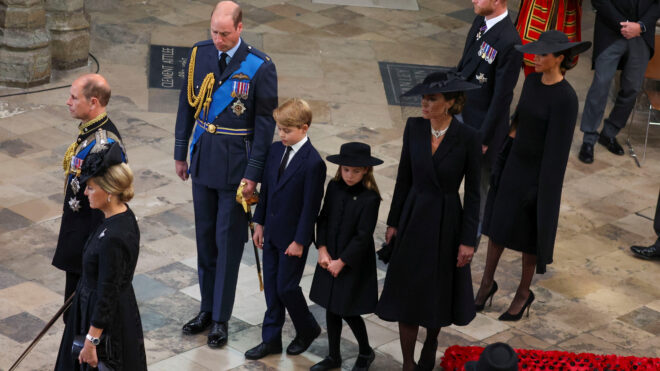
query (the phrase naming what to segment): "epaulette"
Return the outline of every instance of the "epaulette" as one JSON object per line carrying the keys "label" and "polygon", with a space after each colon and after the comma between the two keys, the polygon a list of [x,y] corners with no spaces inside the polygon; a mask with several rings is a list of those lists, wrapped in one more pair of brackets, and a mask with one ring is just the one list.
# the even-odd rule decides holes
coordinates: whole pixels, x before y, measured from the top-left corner
{"label": "epaulette", "polygon": [[211,46],[211,45],[215,47],[214,43],[213,43],[212,39],[210,39],[208,40],[200,41],[194,44],[193,47],[198,47]]}
{"label": "epaulette", "polygon": [[258,57],[267,62],[271,62],[271,58],[268,55],[261,51],[255,48],[248,44],[247,48],[249,52],[253,54]]}

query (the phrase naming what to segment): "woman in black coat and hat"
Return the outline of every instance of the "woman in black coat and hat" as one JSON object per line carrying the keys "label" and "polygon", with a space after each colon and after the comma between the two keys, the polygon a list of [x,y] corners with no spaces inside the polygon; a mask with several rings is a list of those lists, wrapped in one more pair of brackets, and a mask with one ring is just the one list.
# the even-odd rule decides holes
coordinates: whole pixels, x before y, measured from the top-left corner
{"label": "woman in black coat and hat", "polygon": [[346,321],[353,332],[359,344],[359,355],[352,370],[367,370],[376,355],[369,344],[365,323],[360,315],[374,312],[377,302],[378,292],[373,234],[377,221],[381,198],[373,174],[373,166],[381,164],[381,160],[371,156],[370,148],[366,143],[352,142],[341,145],[340,154],[328,156],[327,161],[340,165],[335,176],[328,184],[322,209],[317,222],[317,234],[316,245],[319,250],[319,257],[310,292],[310,299],[326,309],[326,316],[329,350],[329,355],[310,369],[314,371],[320,371],[341,367],[340,343],[342,327],[342,319]]}
{"label": "woman in black coat and hat", "polygon": [[[467,325],[475,316],[469,264],[474,253],[479,215],[479,192],[481,148],[477,132],[456,120],[453,116],[461,112],[465,99],[463,91],[480,87],[462,79],[458,74],[451,72],[439,72],[428,75],[422,83],[410,90],[406,95],[422,95],[422,117],[409,118],[404,131],[402,150],[394,192],[387,223],[386,242],[396,237],[382,293],[375,313],[384,320],[399,322],[399,328],[404,370],[434,368],[438,334],[441,327],[453,324]],[[427,336],[417,367],[413,357],[419,325],[427,328]],[[458,190],[465,178],[464,202],[462,207]]]}
{"label": "woman in black coat and hat", "polygon": [[547,264],[552,263],[553,248],[557,229],[562,186],[578,111],[578,99],[574,90],[564,77],[573,57],[589,48],[590,42],[569,42],[568,37],[560,31],[552,30],[543,33],[536,42],[516,47],[519,51],[535,55],[535,72],[526,78],[518,105],[514,115],[510,133],[493,170],[483,225],[484,234],[489,236],[489,241],[485,271],[474,303],[478,311],[483,310],[485,302],[494,295],[498,288],[493,276],[504,247],[522,252],[522,271],[520,283],[509,309],[498,318],[504,321],[518,321],[536,298],[530,288],[535,269],[538,274],[545,273]]}
{"label": "woman in black coat and hat", "polygon": [[[132,284],[132,280],[138,257],[140,233],[135,216],[126,203],[133,197],[133,175],[128,165],[122,162],[122,150],[117,142],[96,152],[89,153],[82,166],[81,183],[86,182],[85,194],[89,200],[90,207],[102,211],[105,217],[102,223],[88,239],[83,250],[82,275],[77,286],[60,347],[55,368],[56,371],[73,371],[102,369],[139,371],[147,369],[146,358],[140,316]],[[71,354],[74,343],[78,348],[79,354]]]}

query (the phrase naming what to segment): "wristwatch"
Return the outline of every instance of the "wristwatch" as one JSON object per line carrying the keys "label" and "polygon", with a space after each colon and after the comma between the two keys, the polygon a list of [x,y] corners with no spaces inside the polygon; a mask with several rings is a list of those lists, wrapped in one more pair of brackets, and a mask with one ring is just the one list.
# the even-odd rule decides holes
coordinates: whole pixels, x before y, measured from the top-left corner
{"label": "wristwatch", "polygon": [[88,340],[95,346],[99,345],[100,341],[100,339],[92,336],[93,335],[87,334],[86,337],[87,341]]}
{"label": "wristwatch", "polygon": [[647,29],[646,28],[645,24],[641,21],[636,22],[640,25],[641,33],[645,33]]}

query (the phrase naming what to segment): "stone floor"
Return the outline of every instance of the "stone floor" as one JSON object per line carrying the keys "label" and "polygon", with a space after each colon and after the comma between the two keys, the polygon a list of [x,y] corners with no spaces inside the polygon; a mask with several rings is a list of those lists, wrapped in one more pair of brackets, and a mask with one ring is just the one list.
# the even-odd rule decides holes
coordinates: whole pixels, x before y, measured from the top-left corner
{"label": "stone floor", "polygon": [[[130,207],[139,215],[142,234],[141,252],[134,282],[142,315],[149,366],[154,370],[305,370],[324,356],[328,343],[324,333],[302,356],[270,356],[257,362],[244,360],[243,352],[260,341],[260,325],[265,307],[263,293],[259,292],[251,244],[245,247],[229,344],[220,350],[210,350],[205,344],[205,336],[182,336],[180,326],[198,310],[199,298],[190,182],[181,182],[174,174],[172,156],[176,93],[147,87],[149,45],[187,46],[206,37],[213,0],[114,1],[86,0],[93,24],[91,50],[114,90],[108,112],[123,134],[134,173],[137,194]],[[442,329],[438,357],[450,344],[482,345],[503,340],[515,347],[660,357],[660,265],[637,259],[629,253],[628,246],[635,243],[646,244],[653,240],[652,220],[660,181],[660,130],[653,128],[646,161],[639,169],[630,157],[617,157],[597,146],[595,163],[586,166],[576,159],[582,135],[576,130],[565,180],[554,264],[532,284],[538,298],[532,307],[531,316],[516,323],[499,322],[496,317],[506,309],[516,287],[520,268],[520,255],[510,252],[505,253],[496,276],[501,288],[491,306],[468,326]],[[456,64],[473,15],[469,0],[367,1],[308,0],[244,0],[244,39],[268,53],[277,64],[280,98],[303,97],[312,103],[315,118],[309,135],[322,154],[336,153],[343,141],[364,140],[385,163],[377,168],[376,177],[384,198],[376,234],[377,244],[382,241],[401,145],[401,134],[406,117],[419,114],[419,109],[388,105],[378,67],[378,61],[449,66]],[[77,130],[64,105],[69,89],[0,98],[0,199],[0,369],[6,370],[62,303],[64,274],[50,265],[59,228],[62,203],[61,157]],[[370,339],[377,352],[374,370],[400,369],[401,358],[396,325],[366,315]],[[20,367],[40,371],[53,367],[63,326],[59,320]],[[589,52],[567,76],[583,103],[591,77]],[[349,328],[344,328],[342,348],[345,369],[351,368],[358,350]],[[48,87],[66,85],[76,76],[95,69],[95,64],[75,71],[55,74]],[[592,38],[594,14],[585,0],[583,30],[585,39]],[[483,245],[472,264],[475,283],[481,278],[485,253]],[[316,257],[310,255],[301,286],[308,293]],[[310,306],[321,323],[325,323],[322,307]],[[284,344],[293,337],[293,328],[287,320]],[[642,141],[640,124],[632,135],[635,143]],[[639,123],[648,112],[639,104]],[[378,275],[382,281],[387,267],[379,265]],[[0,95],[23,92],[0,88]],[[398,4],[414,10],[386,9]],[[334,174],[335,166],[329,166],[328,175]],[[509,1],[514,11],[517,1]]]}

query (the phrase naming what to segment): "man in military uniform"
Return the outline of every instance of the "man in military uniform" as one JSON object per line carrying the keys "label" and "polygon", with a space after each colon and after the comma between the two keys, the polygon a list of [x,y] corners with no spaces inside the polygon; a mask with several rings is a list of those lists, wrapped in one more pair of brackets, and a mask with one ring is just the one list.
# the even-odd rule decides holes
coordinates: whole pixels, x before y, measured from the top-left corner
{"label": "man in military uniform", "polygon": [[462,113],[464,123],[478,130],[481,139],[484,156],[482,161],[480,223],[482,219],[489,186],[491,168],[496,157],[508,132],[510,107],[513,97],[513,90],[517,84],[522,62],[523,54],[514,49],[514,45],[521,45],[521,40],[508,14],[506,0],[473,0],[474,11],[477,15],[468,33],[462,57],[458,65],[458,71],[469,81],[480,84],[482,88],[466,91],[466,103]]}
{"label": "man in military uniform", "polygon": [[[212,39],[195,44],[190,55],[186,76],[187,82],[181,90],[176,126],[174,156],[176,173],[183,180],[192,177],[198,259],[198,274],[202,301],[199,314],[182,327],[184,334],[196,334],[210,327],[207,344],[211,347],[220,347],[227,342],[227,323],[232,313],[239,267],[244,245],[248,239],[246,214],[235,200],[236,192],[240,184],[244,183],[243,194],[246,198],[254,192],[257,183],[261,181],[264,163],[274,134],[275,123],[271,113],[277,106],[277,79],[275,66],[268,56],[244,42],[240,36],[243,29],[241,8],[231,0],[218,3],[212,14],[210,28]],[[190,152],[190,168],[186,161]]]}
{"label": "man in military uniform", "polygon": [[116,141],[121,144],[121,138],[118,130],[106,114],[106,107],[111,95],[111,89],[107,82],[100,74],[88,74],[80,77],[73,82],[70,89],[70,95],[66,103],[73,118],[82,120],[78,127],[78,137],[68,148],[63,160],[63,167],[65,175],[65,196],[61,223],[58,241],[52,263],[56,267],[66,272],[65,299],[69,297],[75,290],[82,271],[82,250],[89,235],[94,232],[103,219],[103,213],[98,210],[91,210],[87,197],[84,195],[85,183],[79,180],[81,167],[87,155],[103,146]]}

